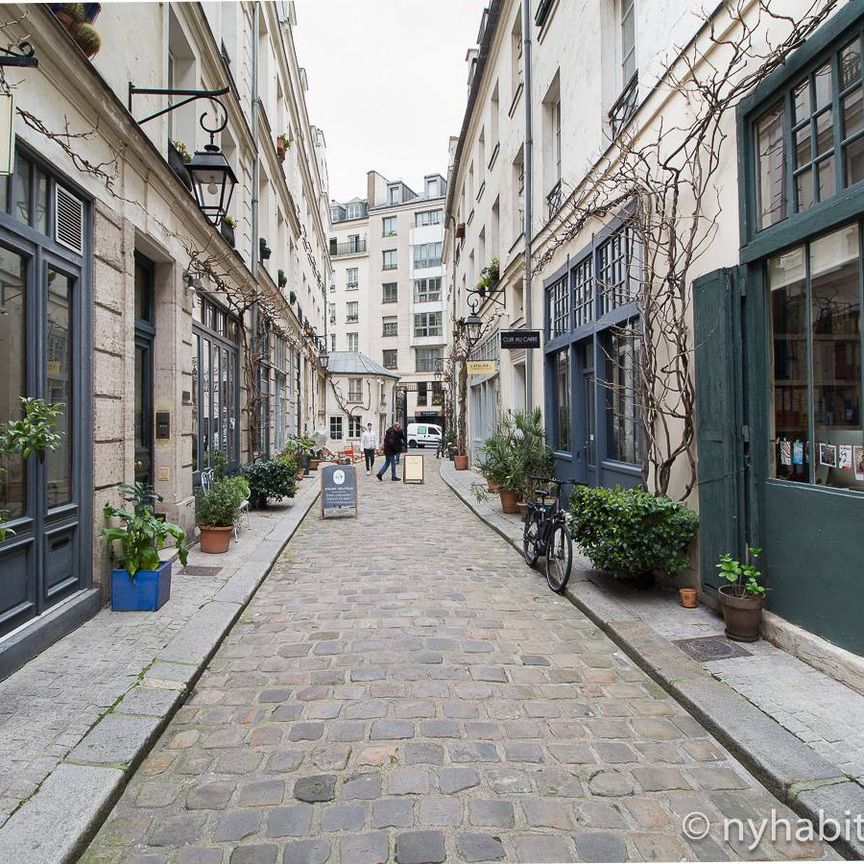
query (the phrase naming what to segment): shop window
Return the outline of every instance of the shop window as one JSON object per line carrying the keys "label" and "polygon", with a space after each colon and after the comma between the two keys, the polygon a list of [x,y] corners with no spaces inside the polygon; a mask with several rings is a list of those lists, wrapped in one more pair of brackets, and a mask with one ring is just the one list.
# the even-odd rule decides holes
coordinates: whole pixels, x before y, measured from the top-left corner
{"label": "shop window", "polygon": [[864,434],[862,430],[861,257],[861,226],[856,223],[769,259],[767,266],[772,351],[771,378],[773,408],[770,435],[770,474],[772,478],[864,492]]}
{"label": "shop window", "polygon": [[632,229],[626,227],[615,233],[600,246],[597,265],[597,277],[602,314],[608,313],[620,306],[635,301],[638,296],[638,267],[637,250]]}
{"label": "shop window", "polygon": [[572,302],[574,314],[574,327],[579,327],[593,321],[594,297],[593,264],[592,256],[587,256],[574,268],[572,276]]}
{"label": "shop window", "polygon": [[571,443],[570,428],[570,394],[571,390],[570,381],[570,352],[568,347],[556,353],[554,362],[555,378],[556,416],[555,439],[554,445],[556,450],[569,452]]}
{"label": "shop window", "polygon": [[570,293],[568,287],[568,277],[564,276],[547,289],[549,332],[549,338],[551,339],[570,331]]}
{"label": "shop window", "polygon": [[636,321],[631,321],[624,327],[612,331],[610,335],[609,360],[610,369],[607,410],[608,420],[607,426],[609,438],[607,452],[609,458],[631,464],[642,464],[644,450],[639,392],[640,338],[635,331]]}

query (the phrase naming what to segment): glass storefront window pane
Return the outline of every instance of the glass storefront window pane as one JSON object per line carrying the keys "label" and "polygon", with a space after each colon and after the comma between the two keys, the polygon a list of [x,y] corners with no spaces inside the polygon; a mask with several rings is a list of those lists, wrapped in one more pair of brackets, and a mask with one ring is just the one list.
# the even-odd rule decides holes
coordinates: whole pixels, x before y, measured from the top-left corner
{"label": "glass storefront window pane", "polygon": [[191,406],[192,412],[192,461],[193,471],[201,470],[198,460],[198,403],[199,381],[200,343],[200,338],[197,333],[193,333],[192,342],[192,381],[191,398],[192,402]]}
{"label": "glass storefront window pane", "polygon": [[830,157],[819,163],[818,168],[819,196],[819,200],[821,201],[833,196],[836,191],[834,163],[834,158]]}
{"label": "glass storefront window pane", "polygon": [[72,418],[73,393],[72,388],[72,361],[71,308],[73,280],[64,274],[49,269],[47,276],[46,366],[46,400],[52,404],[62,403],[64,407],[54,429],[61,435],[57,450],[45,452],[47,483],[47,507],[51,508],[67,503],[72,499],[72,457],[73,441]]}
{"label": "glass storefront window pane", "polygon": [[833,91],[832,86],[832,65],[830,60],[817,70],[814,77],[815,89],[815,109],[818,110],[830,104],[831,104]]}
{"label": "glass storefront window pane", "polygon": [[844,48],[840,54],[840,86],[841,90],[860,80],[861,76],[861,53],[860,40],[857,38]]}
{"label": "glass storefront window pane", "polygon": [[862,113],[862,93],[864,93],[860,87],[856,87],[853,91],[842,100],[843,134],[844,139],[853,135],[864,128],[864,113]]}
{"label": "glass storefront window pane", "polygon": [[832,149],[834,137],[833,113],[830,109],[820,114],[816,120],[816,155],[819,156],[827,153]]}
{"label": "glass storefront window pane", "polygon": [[785,153],[783,132],[784,120],[784,111],[782,101],[772,108],[756,122],[757,213],[759,230],[768,227],[786,218],[786,184]]}
{"label": "glass storefront window pane", "polygon": [[770,472],[772,478],[809,482],[809,461],[810,463],[807,352],[807,322],[805,253],[802,246],[768,260],[768,274],[769,300],[772,330],[772,358],[771,381],[773,407],[771,441],[773,451]]}
{"label": "glass storefront window pane", "polygon": [[[25,360],[26,355],[25,328],[25,265],[24,258],[0,247],[0,329],[0,360],[4,373],[0,379],[0,423],[21,417],[19,397],[26,395]],[[8,457],[0,466],[6,470],[0,472],[0,511],[5,512],[7,520],[17,518],[26,514],[26,474],[21,456]]]}
{"label": "glass storefront window pane", "polygon": [[570,354],[569,349],[564,349],[556,354],[556,382],[557,404],[557,423],[555,449],[569,452],[571,444],[570,433],[570,385],[569,362]]}
{"label": "glass storefront window pane", "polygon": [[609,427],[609,455],[615,460],[632,464],[642,464],[643,442],[639,394],[639,368],[640,356],[638,338],[631,328],[636,325],[632,322],[624,332],[612,332],[611,343],[611,383]]}
{"label": "glass storefront window pane", "polygon": [[14,196],[13,217],[29,226],[31,217],[30,198],[30,191],[32,172],[32,164],[19,154],[16,159],[15,173],[13,177]]}
{"label": "glass storefront window pane", "polygon": [[809,79],[802,82],[794,89],[794,103],[795,123],[800,122],[811,115],[810,85]]}
{"label": "glass storefront window pane", "polygon": [[864,138],[860,138],[844,147],[845,165],[845,182],[847,186],[857,183],[864,179]]}
{"label": "glass storefront window pane", "polygon": [[48,177],[42,172],[35,168],[36,177],[34,225],[35,229],[44,235],[48,234],[49,190]]}
{"label": "glass storefront window pane", "polygon": [[864,439],[862,435],[861,398],[860,267],[859,227],[852,225],[819,239],[810,245],[811,308],[813,355],[813,405],[815,445],[815,483],[826,486],[864,489],[864,476],[855,479],[855,455],[861,456]]}
{"label": "glass storefront window pane", "polygon": [[813,178],[812,169],[808,169],[797,176],[796,180],[797,202],[798,210],[803,210],[811,206],[814,200],[813,195]]}

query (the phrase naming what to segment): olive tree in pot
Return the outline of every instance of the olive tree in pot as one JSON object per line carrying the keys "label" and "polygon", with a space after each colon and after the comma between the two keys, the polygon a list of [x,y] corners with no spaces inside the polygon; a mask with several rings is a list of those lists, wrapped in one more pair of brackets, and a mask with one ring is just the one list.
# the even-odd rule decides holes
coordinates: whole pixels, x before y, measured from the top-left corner
{"label": "olive tree in pot", "polygon": [[[196,498],[196,519],[200,533],[200,551],[209,554],[220,554],[228,551],[233,528],[239,514],[240,503],[243,499],[243,493],[249,489],[244,478],[224,478],[215,480],[206,491],[199,492]],[[243,488],[239,487],[238,480],[244,484]]]}
{"label": "olive tree in pot", "polygon": [[731,584],[719,587],[719,596],[726,626],[725,631],[727,637],[735,641],[752,642],[759,638],[759,627],[767,588],[760,583],[762,574],[751,561],[758,558],[762,550],[758,547],[749,547],[746,561],[742,563],[728,554],[723,554],[717,567],[721,576]]}
{"label": "olive tree in pot", "polygon": [[[125,501],[132,505],[131,511],[105,504],[102,512],[108,524],[103,530],[103,535],[110,545],[118,566],[112,569],[111,588],[111,602],[113,611],[156,611],[170,598],[172,561],[160,561],[159,553],[168,538],[173,538],[177,544],[179,560],[184,567],[188,558],[183,528],[157,516],[154,505],[163,499],[145,484],[137,483],[133,486],[123,484],[119,487]],[[122,527],[110,525],[112,518],[122,523]]]}

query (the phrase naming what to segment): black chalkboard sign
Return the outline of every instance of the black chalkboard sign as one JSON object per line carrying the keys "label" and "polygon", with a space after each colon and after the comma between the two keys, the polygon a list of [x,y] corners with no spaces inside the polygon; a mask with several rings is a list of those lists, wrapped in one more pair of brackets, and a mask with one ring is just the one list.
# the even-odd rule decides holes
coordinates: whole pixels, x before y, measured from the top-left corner
{"label": "black chalkboard sign", "polygon": [[357,479],[356,470],[353,465],[325,464],[321,466],[321,512],[322,518],[344,517],[357,517]]}

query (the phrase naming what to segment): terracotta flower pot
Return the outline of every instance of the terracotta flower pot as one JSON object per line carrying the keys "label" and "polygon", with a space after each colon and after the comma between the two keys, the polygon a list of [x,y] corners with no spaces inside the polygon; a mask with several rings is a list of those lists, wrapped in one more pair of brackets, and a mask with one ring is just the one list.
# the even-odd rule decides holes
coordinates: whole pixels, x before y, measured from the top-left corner
{"label": "terracotta flower pot", "polygon": [[500,485],[492,481],[487,481],[487,489],[490,494],[498,494],[501,488]]}
{"label": "terracotta flower pot", "polygon": [[527,512],[528,506],[527,502],[522,501],[518,501],[516,505],[519,514],[524,518],[525,513]]}
{"label": "terracotta flower pot", "polygon": [[719,588],[719,595],[725,623],[725,633],[728,638],[735,641],[750,642],[756,641],[759,637],[759,627],[765,597],[757,597],[746,595],[738,596],[739,589],[734,585],[724,585]]}
{"label": "terracotta flower pot", "polygon": [[519,493],[511,490],[501,489],[498,493],[500,497],[503,513],[508,514],[517,514],[518,512]]}
{"label": "terracotta flower pot", "polygon": [[454,458],[455,470],[468,470],[468,455],[456,455]]}
{"label": "terracotta flower pot", "polygon": [[212,554],[220,554],[228,551],[233,530],[233,526],[225,527],[199,526],[200,534],[199,548],[201,552]]}
{"label": "terracotta flower pot", "polygon": [[318,470],[320,463],[320,459],[310,459],[309,466],[309,470]]}
{"label": "terracotta flower pot", "polygon": [[305,475],[305,469],[301,467],[302,468],[299,468],[295,474],[295,478],[297,481],[302,480]]}
{"label": "terracotta flower pot", "polygon": [[679,590],[679,602],[682,607],[687,608],[696,608],[698,605],[698,596],[697,589],[692,587],[681,587]]}

